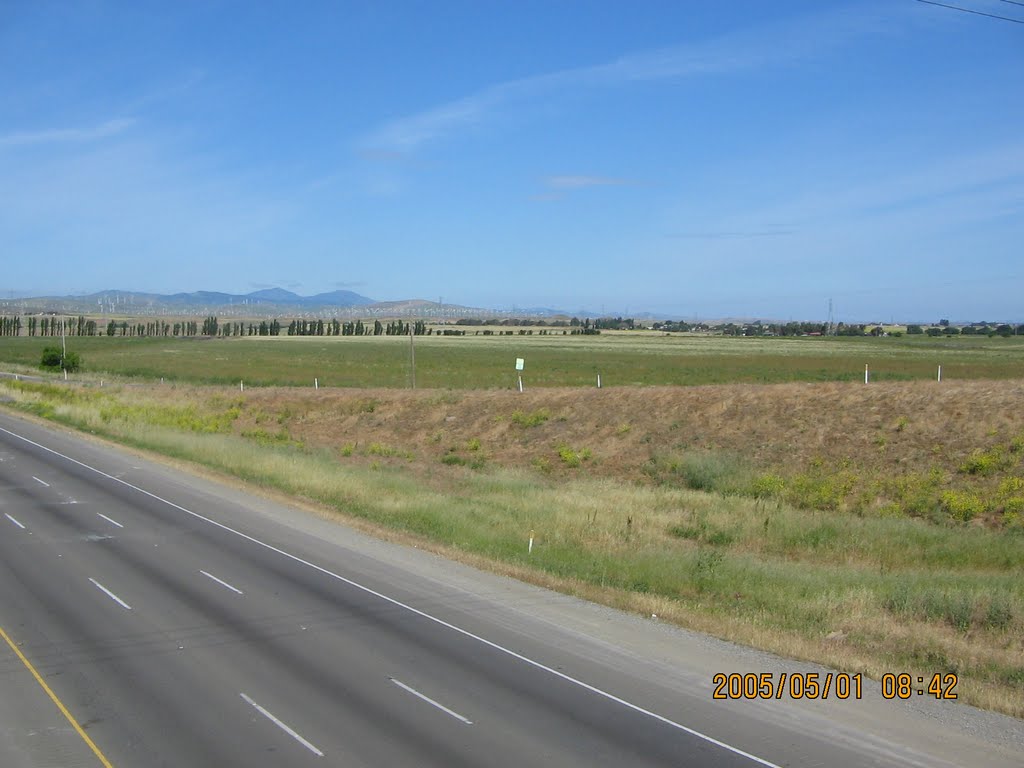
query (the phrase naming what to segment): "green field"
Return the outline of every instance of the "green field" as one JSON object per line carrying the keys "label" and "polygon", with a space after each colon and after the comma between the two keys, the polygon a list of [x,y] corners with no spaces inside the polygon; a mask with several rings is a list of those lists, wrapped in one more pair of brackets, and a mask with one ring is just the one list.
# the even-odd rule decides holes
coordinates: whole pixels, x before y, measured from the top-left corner
{"label": "green field", "polygon": [[[604,386],[697,385],[707,384],[862,381],[866,364],[874,381],[935,379],[939,364],[946,379],[1000,379],[1024,377],[1024,338],[974,337],[946,338],[740,338],[713,336],[672,336],[626,332],[587,336],[422,336],[415,339],[416,385],[422,388],[490,389],[516,386],[515,358],[525,358],[524,386],[592,386],[600,373]],[[315,378],[325,387],[407,387],[410,383],[410,345],[407,337],[247,337],[220,339],[165,339],[106,337],[69,338],[69,348],[81,354],[86,374],[226,384],[242,380],[251,385],[311,386]],[[36,368],[44,346],[54,343],[54,338],[0,338],[0,363]]]}

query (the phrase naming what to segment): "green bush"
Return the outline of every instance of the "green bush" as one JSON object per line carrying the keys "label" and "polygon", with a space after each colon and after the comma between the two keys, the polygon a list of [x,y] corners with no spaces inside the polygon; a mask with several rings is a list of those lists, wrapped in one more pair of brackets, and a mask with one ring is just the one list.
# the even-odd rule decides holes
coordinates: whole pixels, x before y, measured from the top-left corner
{"label": "green bush", "polygon": [[65,370],[69,372],[74,372],[80,369],[81,365],[81,359],[79,354],[75,352],[70,352],[64,355],[60,347],[52,346],[48,346],[43,349],[41,358],[40,367],[50,371]]}
{"label": "green bush", "polygon": [[40,367],[47,370],[59,370],[61,367],[62,357],[61,348],[49,346],[43,349],[41,360]]}
{"label": "green bush", "polygon": [[544,423],[550,419],[550,413],[545,409],[541,409],[530,413],[526,413],[519,411],[515,411],[511,416],[512,423],[525,428],[538,426]]}
{"label": "green bush", "polygon": [[1007,460],[999,449],[995,448],[988,452],[976,450],[962,463],[959,469],[963,473],[987,477],[1008,466]]}
{"label": "green bush", "polygon": [[984,514],[988,510],[985,502],[977,495],[968,491],[946,490],[940,496],[940,503],[951,519],[961,522],[966,522]]}
{"label": "green bush", "polygon": [[770,473],[757,476],[751,484],[750,493],[756,498],[764,499],[767,498],[775,498],[781,496],[785,487],[785,481],[781,476]]}
{"label": "green bush", "polygon": [[592,455],[589,449],[585,448],[579,451],[575,450],[567,445],[563,444],[556,447],[559,457],[564,464],[572,469],[581,466],[582,462],[589,460]]}

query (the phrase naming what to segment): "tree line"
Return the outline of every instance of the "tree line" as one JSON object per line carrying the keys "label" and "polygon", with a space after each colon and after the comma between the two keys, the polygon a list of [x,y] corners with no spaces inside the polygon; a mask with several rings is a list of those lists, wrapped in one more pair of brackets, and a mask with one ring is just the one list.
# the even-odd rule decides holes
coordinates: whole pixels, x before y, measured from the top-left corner
{"label": "tree line", "polygon": [[[519,330],[476,330],[474,335],[533,335],[532,327],[538,327],[540,336],[555,333],[578,335],[597,335],[603,330],[633,330],[649,328],[657,331],[718,333],[729,336],[844,336],[883,335],[887,333],[881,325],[813,322],[769,323],[765,322],[708,324],[703,322],[659,321],[647,324],[623,317],[547,321],[543,319],[458,319],[455,324],[458,328],[433,329],[423,320],[386,322],[294,319],[285,326],[277,319],[254,322],[221,322],[217,316],[210,315],[201,321],[157,321],[135,322],[109,320],[103,330],[96,321],[85,316],[65,317],[50,315],[20,317],[16,316],[0,316],[0,336],[58,336],[185,337],[279,336],[284,332],[290,336],[347,336],[466,335],[466,327],[492,326]],[[938,327],[913,324],[906,326],[907,335],[973,335],[1004,336],[1024,335],[1024,324],[1016,325],[981,322],[960,326],[951,325],[948,320],[941,320]]]}

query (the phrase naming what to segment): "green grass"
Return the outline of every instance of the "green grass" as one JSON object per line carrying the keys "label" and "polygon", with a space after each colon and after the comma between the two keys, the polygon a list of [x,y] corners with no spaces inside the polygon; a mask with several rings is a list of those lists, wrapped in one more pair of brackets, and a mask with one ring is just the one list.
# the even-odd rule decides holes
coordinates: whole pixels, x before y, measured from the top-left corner
{"label": "green grass", "polygon": [[[528,387],[593,386],[600,372],[604,386],[857,381],[868,363],[873,381],[935,379],[937,365],[943,365],[943,378],[1024,378],[1024,339],[982,338],[741,338],[606,334],[592,337],[531,336],[523,337],[418,337],[416,341],[416,382],[423,388],[511,388],[516,386],[515,357],[525,357],[524,383]],[[69,339],[69,347],[82,354],[84,371],[93,377],[120,376],[226,384],[313,386],[314,378],[328,387],[407,387],[410,381],[408,340],[391,337],[343,337],[180,339],[86,337]],[[21,366],[24,371],[37,369],[42,349],[52,338],[0,338],[0,364]]]}

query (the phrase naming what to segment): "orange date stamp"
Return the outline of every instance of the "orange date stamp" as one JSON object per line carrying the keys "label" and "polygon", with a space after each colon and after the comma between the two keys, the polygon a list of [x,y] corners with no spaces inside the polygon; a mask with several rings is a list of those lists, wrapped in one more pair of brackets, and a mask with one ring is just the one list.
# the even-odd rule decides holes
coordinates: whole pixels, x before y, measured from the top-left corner
{"label": "orange date stamp", "polygon": [[[728,673],[713,674],[713,700],[762,700],[799,699],[822,700],[831,698],[842,700],[863,698],[863,675],[834,672]],[[959,681],[956,673],[934,673],[928,676],[904,672],[882,674],[880,689],[882,698],[888,700],[905,700],[917,696],[930,696],[938,700],[957,700],[956,688]]]}
{"label": "orange date stamp", "polygon": [[713,698],[721,700],[784,699],[823,699],[834,698],[842,700],[862,698],[862,675],[832,672],[824,673],[715,673],[712,678]]}

